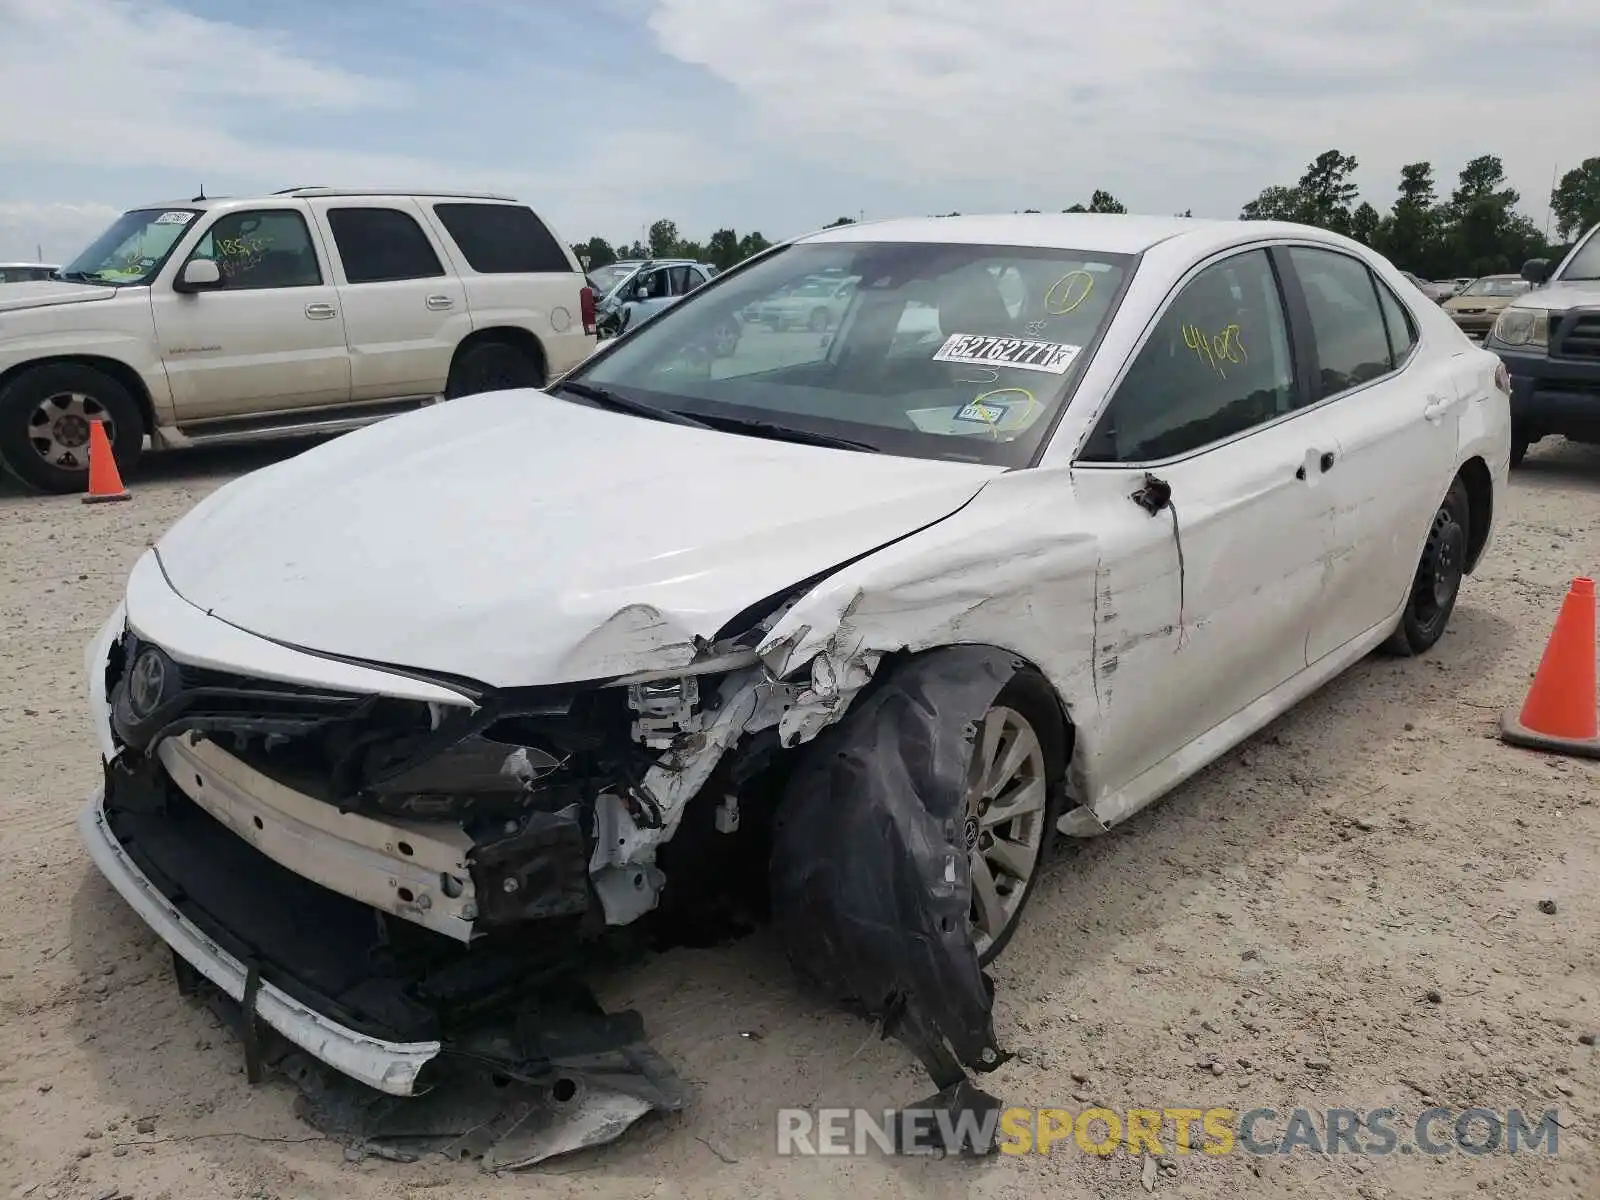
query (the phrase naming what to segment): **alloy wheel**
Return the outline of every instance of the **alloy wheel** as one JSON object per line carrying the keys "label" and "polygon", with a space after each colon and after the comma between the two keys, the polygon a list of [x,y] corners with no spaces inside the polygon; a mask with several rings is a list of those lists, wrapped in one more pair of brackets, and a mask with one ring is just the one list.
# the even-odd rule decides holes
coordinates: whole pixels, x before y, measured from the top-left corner
{"label": "alloy wheel", "polygon": [[972,887],[971,925],[974,943],[980,957],[1000,938],[1016,916],[1038,864],[1044,837],[1048,795],[1044,750],[1035,728],[1019,711],[999,705],[988,712],[980,723],[968,778],[964,832],[969,858]]}
{"label": "alloy wheel", "polygon": [[42,460],[53,467],[64,470],[87,470],[91,423],[98,420],[103,423],[108,442],[114,445],[116,440],[115,424],[106,408],[93,396],[78,392],[60,392],[47,397],[36,406],[29,419],[27,434],[29,443]]}

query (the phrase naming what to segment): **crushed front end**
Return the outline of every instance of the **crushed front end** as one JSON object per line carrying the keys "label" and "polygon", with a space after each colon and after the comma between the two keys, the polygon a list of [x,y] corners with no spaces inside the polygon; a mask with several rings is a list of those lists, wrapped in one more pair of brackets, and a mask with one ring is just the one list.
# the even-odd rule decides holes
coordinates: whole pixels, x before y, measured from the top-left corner
{"label": "crushed front end", "polygon": [[[474,1152],[497,1170],[616,1137],[640,1115],[685,1104],[684,1086],[646,1043],[634,1014],[603,1014],[583,986],[584,974],[633,952],[648,935],[665,877],[655,855],[736,735],[716,731],[717,692],[730,673],[565,688],[492,691],[455,684],[457,703],[291,682],[207,666],[127,624],[119,610],[90,651],[90,688],[105,757],[104,786],[86,807],[79,825],[97,867],[173,950],[181,984],[219,991],[237,1012],[252,1080],[274,1065],[302,1085],[314,1123],[363,1143],[442,1148],[486,1096],[523,1114]],[[712,814],[728,854],[740,850],[736,804]],[[494,1114],[478,1114],[469,1123],[481,1142]],[[396,1109],[393,1097],[430,1097]]]}

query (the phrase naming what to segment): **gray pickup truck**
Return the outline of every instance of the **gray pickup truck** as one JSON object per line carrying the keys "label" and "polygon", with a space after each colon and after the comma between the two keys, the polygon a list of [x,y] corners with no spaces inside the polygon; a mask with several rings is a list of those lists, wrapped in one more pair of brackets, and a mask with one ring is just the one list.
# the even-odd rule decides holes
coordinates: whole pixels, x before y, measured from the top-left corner
{"label": "gray pickup truck", "polygon": [[1596,225],[1581,237],[1555,268],[1547,259],[1533,259],[1524,264],[1521,275],[1533,285],[1532,290],[1512,301],[1497,319],[1484,344],[1505,363],[1512,380],[1512,465],[1519,464],[1529,445],[1548,435],[1561,435],[1578,442],[1600,444],[1600,225]]}

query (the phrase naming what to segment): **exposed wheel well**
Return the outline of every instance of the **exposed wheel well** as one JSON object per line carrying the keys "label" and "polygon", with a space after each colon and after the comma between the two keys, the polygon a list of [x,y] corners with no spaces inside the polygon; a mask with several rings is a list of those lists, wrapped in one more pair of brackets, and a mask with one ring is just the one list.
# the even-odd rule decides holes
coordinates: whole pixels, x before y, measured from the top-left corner
{"label": "exposed wheel well", "polygon": [[542,345],[537,337],[526,329],[514,326],[504,326],[476,330],[461,341],[454,352],[451,365],[452,372],[464,354],[477,346],[489,343],[498,343],[511,346],[521,351],[536,363],[542,380],[548,382],[548,361]]}
{"label": "exposed wheel well", "polygon": [[1465,571],[1470,574],[1475,568],[1486,544],[1490,525],[1492,521],[1494,500],[1492,479],[1486,463],[1480,457],[1473,457],[1463,464],[1458,475],[1467,490],[1470,516],[1469,541]]}
{"label": "exposed wheel well", "polygon": [[40,366],[65,363],[78,364],[98,370],[115,380],[127,389],[138,405],[146,434],[154,434],[156,421],[153,403],[144,381],[137,371],[127,364],[115,359],[93,355],[71,354],[33,359],[11,368],[0,375],[0,390],[21,374]]}

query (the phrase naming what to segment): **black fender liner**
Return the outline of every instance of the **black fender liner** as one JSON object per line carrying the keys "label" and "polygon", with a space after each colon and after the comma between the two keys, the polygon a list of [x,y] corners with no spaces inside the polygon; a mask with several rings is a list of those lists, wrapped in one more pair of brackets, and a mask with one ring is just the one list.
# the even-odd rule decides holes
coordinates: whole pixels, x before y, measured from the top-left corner
{"label": "black fender liner", "polygon": [[771,875],[773,922],[797,971],[809,984],[882,1023],[885,1036],[895,1036],[916,1053],[942,1094],[965,1088],[967,1069],[988,1073],[1010,1057],[999,1048],[993,1025],[993,981],[981,968],[969,928],[970,870],[964,832],[966,782],[978,723],[1006,685],[1028,665],[1015,654],[983,645],[943,647],[893,664],[859,697],[843,721],[825,730],[804,750],[775,815]]}

